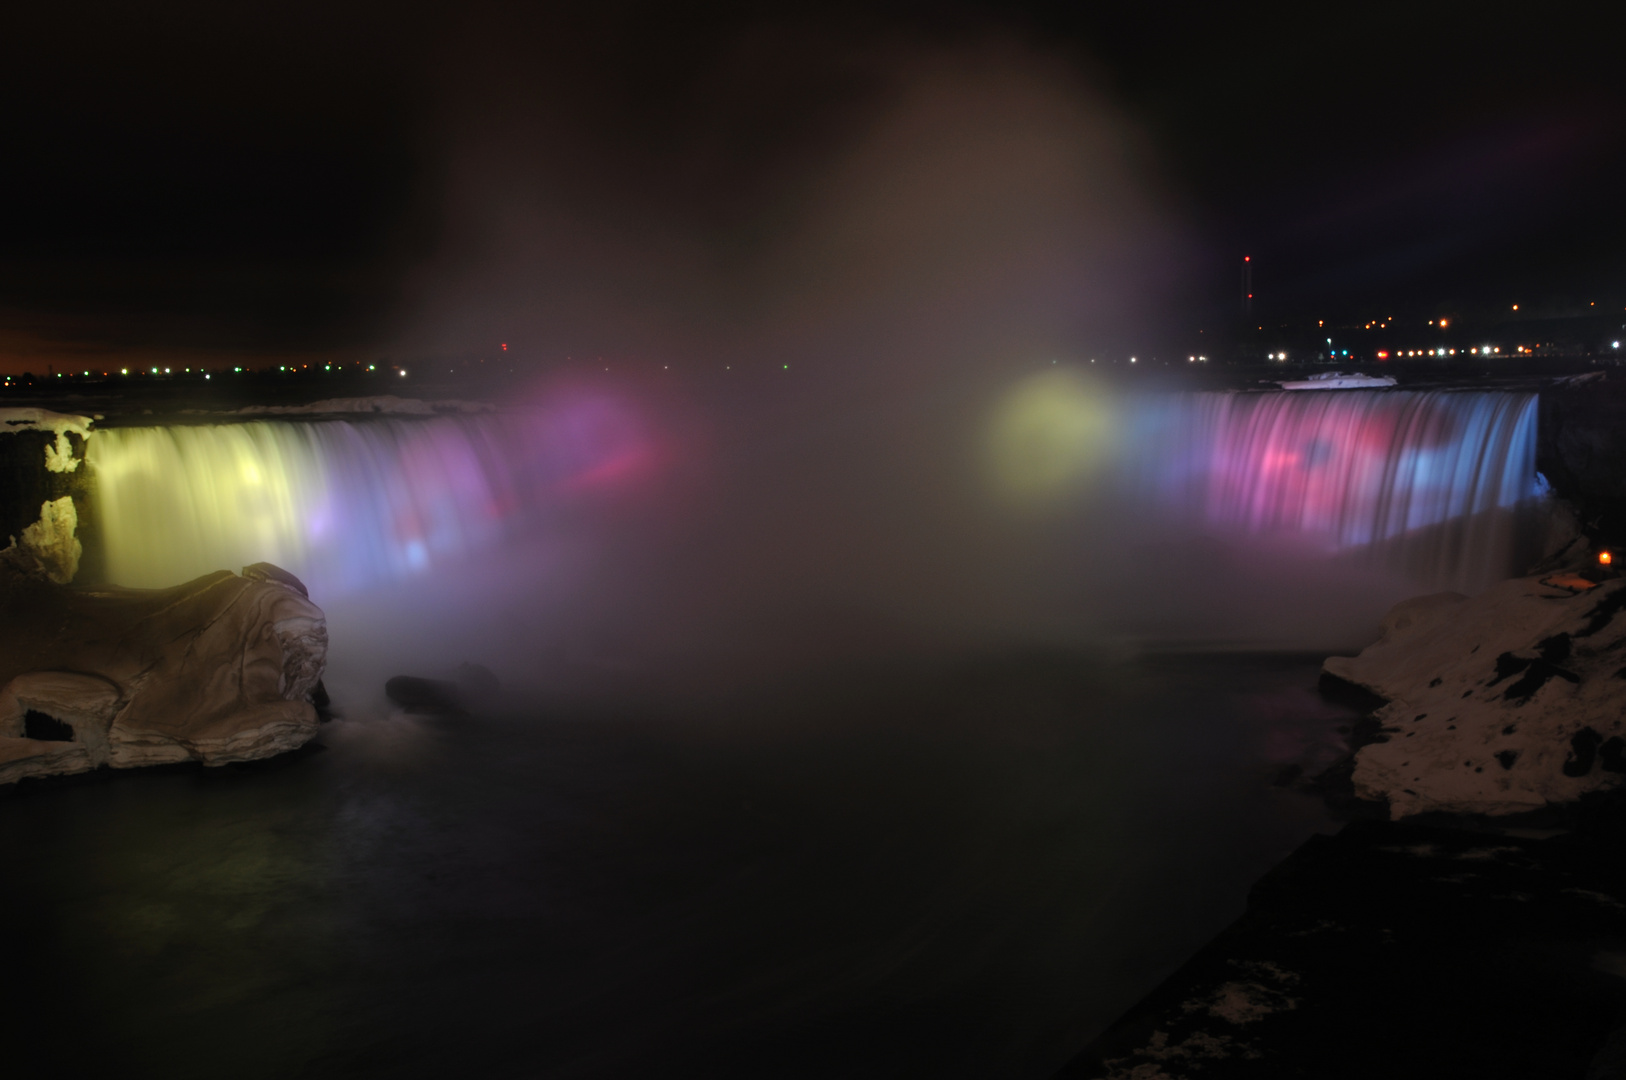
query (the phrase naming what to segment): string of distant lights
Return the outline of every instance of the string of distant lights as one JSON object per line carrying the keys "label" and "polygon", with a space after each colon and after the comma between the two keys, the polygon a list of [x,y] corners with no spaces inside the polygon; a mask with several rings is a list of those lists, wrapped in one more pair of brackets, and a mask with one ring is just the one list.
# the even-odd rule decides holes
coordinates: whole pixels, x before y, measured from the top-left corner
{"label": "string of distant lights", "polygon": [[[1486,358],[1503,356],[1532,357],[1539,355],[1558,355],[1555,343],[1537,343],[1530,345],[1515,345],[1509,354],[1500,345],[1486,345],[1462,348],[1444,346],[1416,349],[1376,349],[1372,354],[1379,362],[1394,359],[1441,359],[1459,356]],[[153,365],[144,370],[125,367],[112,371],[48,372],[46,379],[174,378],[177,374],[172,368]],[[378,365],[358,362],[350,364],[328,362],[320,365],[318,370],[323,373],[378,373]],[[1315,351],[1315,358],[1326,361],[1360,358],[1353,350],[1332,348],[1333,339],[1327,338],[1328,349]],[[26,374],[0,376],[0,387],[12,388],[24,383],[38,383],[37,377]],[[178,374],[212,380],[214,374],[227,374],[223,369],[183,367]],[[1393,315],[1382,319],[1372,320],[1351,329],[1388,329],[1395,322]],[[275,368],[277,374],[297,374],[311,372],[312,364],[285,365]],[[1275,349],[1264,353],[1268,362],[1285,363],[1290,359],[1290,351]],[[271,368],[254,369],[238,365],[230,369],[230,374],[268,374]],[[1450,318],[1428,319],[1428,326],[1444,329],[1451,325]],[[1188,354],[1188,364],[1209,363],[1209,357],[1205,354]],[[388,369],[401,379],[409,376],[405,366],[390,365]],[[1623,342],[1619,339],[1608,342],[1607,349],[1618,354]],[[509,353],[509,345],[505,342],[498,345],[502,353]],[[1130,356],[1126,361],[1132,365],[1138,364],[1139,356]],[[1304,352],[1291,354],[1301,360],[1309,358]],[[1317,320],[1317,327],[1325,329],[1325,320]],[[781,370],[789,371],[790,364],[780,364]],[[671,364],[662,364],[662,371],[671,370]],[[456,374],[459,366],[455,366],[447,373]],[[724,371],[732,371],[732,365],[725,365]],[[1510,309],[1517,311],[1520,305],[1514,304]],[[1091,365],[1097,363],[1096,358],[1090,358]]]}

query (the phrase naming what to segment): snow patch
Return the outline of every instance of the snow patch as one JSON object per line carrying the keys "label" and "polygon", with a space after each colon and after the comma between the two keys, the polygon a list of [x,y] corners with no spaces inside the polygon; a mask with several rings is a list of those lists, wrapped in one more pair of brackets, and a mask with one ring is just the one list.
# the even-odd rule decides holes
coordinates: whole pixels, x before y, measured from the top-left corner
{"label": "snow patch", "polygon": [[1273,1013],[1295,1009],[1299,999],[1288,996],[1283,989],[1299,982],[1299,976],[1267,961],[1231,961],[1248,978],[1225,982],[1208,997],[1185,1002],[1181,1007],[1187,1013],[1203,1011],[1211,1016],[1239,1026],[1255,1022]]}

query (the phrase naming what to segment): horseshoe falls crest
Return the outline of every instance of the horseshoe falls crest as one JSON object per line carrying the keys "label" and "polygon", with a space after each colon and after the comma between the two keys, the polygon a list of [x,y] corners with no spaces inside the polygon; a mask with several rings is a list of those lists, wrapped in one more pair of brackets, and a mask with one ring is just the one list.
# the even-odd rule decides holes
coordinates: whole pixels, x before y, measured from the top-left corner
{"label": "horseshoe falls crest", "polygon": [[1144,402],[1131,421],[1134,481],[1163,509],[1214,532],[1264,543],[1285,542],[1330,554],[1355,555],[1399,569],[1425,586],[1471,590],[1516,573],[1536,493],[1537,397],[1533,394],[1490,392],[1330,392],[1196,394]]}
{"label": "horseshoe falls crest", "polygon": [[[1104,628],[1116,612],[1162,612],[1146,636],[1174,637],[1178,626],[1215,642],[1269,622],[1262,613],[1292,609],[1300,627],[1331,620],[1330,582],[1361,601],[1345,623],[1369,628],[1387,605],[1412,594],[1448,588],[1472,591],[1521,570],[1536,509],[1536,395],[1498,392],[1349,392],[1148,395],[1116,401],[1098,478],[1057,532],[1020,542],[1010,563],[1043,585],[1033,592],[1046,604],[1073,587],[1072,611]],[[655,577],[631,579],[614,554],[650,532],[637,512],[657,502],[675,451],[648,419],[599,400],[547,412],[408,419],[278,421],[100,430],[89,443],[107,577],[118,584],[151,588],[266,559],[296,572],[323,600],[404,593],[434,583],[455,597],[454,574],[482,574],[505,602],[524,603],[504,567],[534,567],[537,545],[566,534],[599,573],[563,572],[584,603],[602,608],[606,589],[645,597],[677,577],[704,581],[690,594],[707,603],[732,588],[736,564],[785,566],[780,579],[817,572],[862,597],[824,547],[799,535],[787,541],[735,506],[764,504],[763,492],[716,485],[721,500],[703,514],[688,508],[702,541],[643,561]],[[880,524],[786,475],[775,492],[867,555],[917,567],[931,544],[948,553],[936,590],[944,595],[997,581],[994,559],[979,553],[966,522],[946,519],[901,543]],[[1263,636],[1310,647],[1298,630],[1273,629]],[[611,495],[627,513],[581,513]],[[946,448],[930,467],[951,471],[958,458]],[[708,524],[719,507],[734,515],[726,524]],[[906,431],[897,437],[913,450],[922,438]],[[746,589],[770,607],[777,593]],[[726,549],[739,558],[691,554]]]}

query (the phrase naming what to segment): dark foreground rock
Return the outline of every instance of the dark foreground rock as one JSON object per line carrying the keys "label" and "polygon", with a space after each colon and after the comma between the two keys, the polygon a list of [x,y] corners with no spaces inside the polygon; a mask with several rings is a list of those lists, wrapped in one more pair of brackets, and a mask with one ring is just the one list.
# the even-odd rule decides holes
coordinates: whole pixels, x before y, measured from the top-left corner
{"label": "dark foreground rock", "polygon": [[465,663],[458,667],[456,681],[439,680],[410,676],[394,676],[385,683],[385,696],[396,706],[405,712],[422,715],[452,715],[464,713],[495,696],[500,686],[495,674],[481,665]]}
{"label": "dark foreground rock", "polygon": [[1246,913],[1115,1024],[1058,1075],[1073,1080],[1130,1080],[1314,1078],[1318,1080],[1468,1077],[1477,1079],[1626,1077],[1626,862],[1614,856],[1619,840],[1531,839],[1439,829],[1406,822],[1351,822],[1337,837],[1316,836],[1254,886]]}
{"label": "dark foreground rock", "polygon": [[323,612],[289,582],[267,572],[241,577],[225,570],[168,590],[72,589],[0,566],[0,784],[28,777],[83,772],[103,765],[122,768],[196,760],[211,766],[263,758],[301,746],[316,734],[318,721],[311,697],[324,669],[328,633]]}

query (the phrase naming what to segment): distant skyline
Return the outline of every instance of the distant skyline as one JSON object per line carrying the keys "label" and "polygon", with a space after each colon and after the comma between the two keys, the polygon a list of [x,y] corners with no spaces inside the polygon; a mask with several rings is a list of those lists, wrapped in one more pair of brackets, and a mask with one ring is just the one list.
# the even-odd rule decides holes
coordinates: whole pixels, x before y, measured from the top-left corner
{"label": "distant skyline", "polygon": [[[1236,312],[1236,262],[1252,254],[1259,316],[1280,319],[1493,311],[1517,301],[1533,312],[1604,304],[1626,311],[1626,95],[1605,5],[1306,5],[1284,9],[1211,5],[607,5],[584,11],[490,5],[264,4],[43,5],[15,17],[0,51],[0,370],[106,362],[281,362],[479,347],[486,337],[528,340],[527,355],[594,347],[702,352],[794,337],[871,297],[964,296],[985,270],[989,311],[1056,281],[1043,340],[1092,340],[1221,325]],[[965,265],[950,277],[922,275],[936,257],[926,243],[893,294],[871,282],[888,217],[939,200],[943,218],[989,216],[988,233],[954,234]],[[842,201],[829,196],[919,85],[953,116],[972,116],[963,148],[912,171],[907,137]],[[960,180],[999,155],[1032,114],[1044,138],[1015,145],[1007,178]],[[1121,251],[1126,270],[1095,306],[1066,300],[1109,278]],[[870,249],[813,249],[847,222]],[[1072,198],[1085,215],[1045,233],[1045,216]],[[1054,269],[1101,236],[1100,263]],[[1053,166],[1076,131],[1083,165]],[[531,238],[522,258],[502,245],[509,229]]]}

